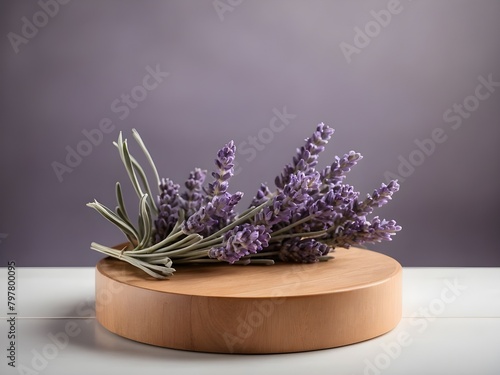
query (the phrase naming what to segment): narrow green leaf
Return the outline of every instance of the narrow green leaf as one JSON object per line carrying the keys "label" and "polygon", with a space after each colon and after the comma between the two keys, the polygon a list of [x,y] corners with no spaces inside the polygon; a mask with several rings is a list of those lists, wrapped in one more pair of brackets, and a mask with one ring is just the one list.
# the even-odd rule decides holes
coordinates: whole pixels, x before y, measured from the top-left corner
{"label": "narrow green leaf", "polygon": [[143,232],[143,236],[140,241],[138,248],[143,248],[147,246],[151,243],[152,225],[151,213],[147,201],[148,197],[146,193],[141,198],[139,205],[139,219],[142,224]]}
{"label": "narrow green leaf", "polygon": [[135,128],[133,130],[132,128],[133,135],[137,143],[138,143],[146,157],[155,175],[156,180],[159,192],[160,193],[162,192],[161,191],[159,187],[161,182],[160,179],[157,169],[153,160],[148,150],[138,132]]}
{"label": "narrow green leaf", "polygon": [[137,233],[135,229],[124,221],[114,212],[105,206],[96,201],[95,202],[86,204],[87,206],[93,208],[98,212],[106,219],[118,227],[126,236],[130,235],[133,237],[137,238]]}
{"label": "narrow green leaf", "polygon": [[122,144],[124,163],[128,174],[134,188],[139,198],[141,198],[144,194],[144,192],[142,191],[136,175],[135,170],[132,164],[130,153],[128,149],[127,139]]}
{"label": "narrow green leaf", "polygon": [[152,193],[145,173],[142,167],[141,166],[134,157],[130,156],[131,161],[135,171],[138,174],[144,188],[146,189],[148,197],[147,201],[152,211],[154,211],[157,216],[158,212],[158,209],[153,199]]}
{"label": "narrow green leaf", "polygon": [[118,181],[116,184],[116,195],[119,211],[120,209],[122,216],[123,214],[123,218],[127,220],[128,223],[130,223],[130,220],[127,213],[123,198],[123,195],[120,183]]}

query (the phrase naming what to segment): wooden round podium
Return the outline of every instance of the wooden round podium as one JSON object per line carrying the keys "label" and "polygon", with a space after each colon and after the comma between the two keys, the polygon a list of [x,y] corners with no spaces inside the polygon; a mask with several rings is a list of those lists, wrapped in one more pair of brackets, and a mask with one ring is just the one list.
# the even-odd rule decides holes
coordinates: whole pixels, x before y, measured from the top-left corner
{"label": "wooden round podium", "polygon": [[277,263],[271,266],[238,266],[226,264],[185,266],[176,267],[177,271],[169,280],[156,280],[127,263],[111,258],[102,259],[96,266],[96,318],[105,328],[118,335],[140,342],[175,349],[221,353],[251,353],[255,354],[297,352],[337,347],[370,339],[390,331],[399,323],[402,313],[402,267],[393,258],[372,251],[353,248],[335,250],[333,260],[312,264]]}

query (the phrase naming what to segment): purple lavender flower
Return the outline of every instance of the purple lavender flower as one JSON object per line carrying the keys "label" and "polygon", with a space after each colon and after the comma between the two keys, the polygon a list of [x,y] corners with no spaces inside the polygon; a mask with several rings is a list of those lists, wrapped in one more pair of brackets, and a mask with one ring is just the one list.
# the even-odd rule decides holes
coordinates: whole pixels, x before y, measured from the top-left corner
{"label": "purple lavender flower", "polygon": [[346,203],[340,194],[336,194],[332,189],[326,194],[316,200],[312,201],[307,210],[303,215],[311,216],[311,220],[294,229],[295,232],[319,231],[327,229],[332,226],[335,221],[342,215],[341,210]]}
{"label": "purple lavender flower", "polygon": [[335,225],[335,223],[341,221],[344,216],[346,211],[349,210],[359,193],[354,191],[351,185],[336,185],[325,194],[316,196],[309,200],[305,210],[300,211],[300,217],[296,217],[293,221],[301,220],[309,218],[307,222],[301,224],[293,228],[293,232],[300,233],[312,231],[317,231],[326,230]]}
{"label": "purple lavender flower", "polygon": [[288,164],[280,176],[276,177],[275,183],[278,188],[283,188],[289,182],[291,175],[296,174],[299,172],[303,172],[307,175],[315,171],[314,167],[316,166],[319,153],[323,151],[326,145],[334,132],[334,130],[321,122],[311,137],[306,139],[306,144],[297,150],[297,154],[293,159],[292,164]]}
{"label": "purple lavender flower", "polygon": [[155,244],[166,238],[173,228],[178,220],[179,202],[179,194],[178,194],[180,186],[167,178],[162,178],[160,186],[161,193],[158,199],[159,214],[154,223],[155,225]]}
{"label": "purple lavender flower", "polygon": [[213,197],[212,203],[215,209],[214,214],[226,226],[227,220],[231,218],[234,212],[233,211],[234,206],[242,199],[243,193],[237,192],[233,194],[226,193]]}
{"label": "purple lavender flower", "polygon": [[337,198],[332,189],[327,194],[323,195],[320,199],[313,201],[311,205],[309,205],[308,209],[305,214],[313,217],[312,222],[307,225],[304,229],[304,231],[309,230],[320,230],[328,228],[333,222],[338,213],[335,208],[339,206],[344,202]]}
{"label": "purple lavender flower", "polygon": [[328,189],[342,182],[345,177],[345,174],[350,171],[353,166],[357,164],[358,161],[362,159],[362,155],[353,151],[351,151],[340,159],[337,155],[334,162],[331,165],[326,167],[321,173],[321,179],[323,183],[323,190]]}
{"label": "purple lavender flower", "polygon": [[204,195],[202,187],[204,181],[206,176],[207,171],[196,168],[194,171],[190,172],[188,180],[184,183],[187,190],[181,194],[182,200],[182,207],[185,212],[186,217],[190,216],[197,211],[198,211],[203,204]]}
{"label": "purple lavender flower", "polygon": [[341,246],[342,247],[348,248],[352,245],[359,245],[365,243],[377,243],[383,241],[392,241],[391,236],[396,234],[396,232],[401,230],[401,226],[397,225],[395,221],[393,220],[388,221],[377,216],[373,218],[371,222],[360,218],[344,223],[344,225],[337,228],[337,232],[332,241],[328,242],[335,247]]}
{"label": "purple lavender flower", "polygon": [[270,235],[265,226],[261,225],[252,225],[247,223],[240,226],[236,226],[231,230],[225,233],[223,237],[224,245],[222,246],[210,249],[208,255],[211,258],[231,263],[231,264],[237,261],[243,257],[251,254],[255,254],[268,246]]}
{"label": "purple lavender flower", "polygon": [[261,186],[252,200],[250,207],[256,207],[260,205],[266,201],[273,195],[266,184],[262,183]]}
{"label": "purple lavender flower", "polygon": [[319,261],[322,256],[326,256],[330,252],[331,248],[327,245],[314,239],[302,239],[295,237],[283,242],[279,252],[279,259],[285,262],[306,263],[314,263]]}
{"label": "purple lavender flower", "polygon": [[215,214],[216,208],[214,207],[212,202],[208,202],[205,206],[200,207],[198,211],[193,214],[186,220],[182,224],[181,229],[185,234],[189,234],[198,233],[202,235],[207,235],[210,231],[211,228],[218,224]]}
{"label": "purple lavender flower", "polygon": [[233,141],[228,142],[222,149],[218,151],[217,158],[215,161],[218,171],[212,173],[212,175],[215,179],[214,183],[210,183],[207,190],[207,194],[211,197],[223,194],[227,191],[228,185],[228,181],[234,174],[235,145]]}
{"label": "purple lavender flower", "polygon": [[[281,230],[278,235],[290,235],[309,232],[326,231],[324,235],[314,238],[290,237],[280,243],[279,260],[307,263],[315,262],[337,246],[346,247],[389,240],[401,227],[394,221],[382,220],[376,217],[369,221],[365,217],[375,209],[387,203],[400,186],[394,180],[387,185],[383,184],[364,200],[358,201],[359,194],[349,185],[342,183],[346,173],[363,157],[352,150],[341,158],[336,157],[334,162],[320,173],[315,170],[318,156],[332,135],[334,130],[320,123],[314,133],[298,151],[292,163],[286,166],[281,176],[276,179],[277,191],[272,194],[266,184],[262,184],[250,206],[257,206],[269,200],[269,204],[247,221],[223,234],[223,245],[209,250],[209,257],[233,263],[244,257],[258,252],[268,246],[272,232]],[[181,228],[185,234],[197,233],[206,237],[227,226],[235,217],[234,207],[241,199],[242,193],[229,194],[228,182],[234,173],[235,146],[232,140],[218,152],[215,162],[217,170],[211,174],[215,178],[206,188],[202,188],[206,172],[198,169],[191,173],[186,185],[187,190],[179,201],[178,186],[166,180],[161,200],[163,207],[156,223],[158,233],[168,233],[175,224],[174,218],[178,217],[179,206],[189,213]]]}
{"label": "purple lavender flower", "polygon": [[186,220],[182,225],[182,230],[187,234],[197,233],[204,236],[207,236],[229,224],[234,214],[233,208],[240,200],[243,194],[240,191],[232,195],[227,192],[221,195],[214,196],[210,202],[203,206]]}
{"label": "purple lavender flower", "polygon": [[306,209],[307,203],[311,198],[310,191],[316,190],[319,183],[316,176],[307,176],[302,172],[297,172],[299,173],[290,175],[289,180],[284,186],[272,199],[272,204],[264,208],[261,212],[254,216],[253,223],[258,224],[265,225],[270,228],[277,224],[285,225],[290,223],[292,219],[299,216],[302,211]]}
{"label": "purple lavender flower", "polygon": [[396,180],[392,180],[388,185],[382,184],[380,188],[375,190],[372,195],[368,194],[366,199],[363,202],[359,203],[353,207],[353,211],[359,216],[365,216],[373,212],[374,207],[380,207],[386,204],[390,200],[392,199],[392,195],[399,190],[399,185]]}
{"label": "purple lavender flower", "polygon": [[[198,209],[192,214],[188,218],[182,225],[183,232],[187,234],[197,233],[203,236],[207,236],[229,224],[230,221],[234,219],[235,215],[234,208],[244,194],[240,192],[233,194],[227,193],[228,185],[228,180],[234,175],[234,168],[235,148],[234,143],[232,140],[222,148],[218,153],[215,162],[218,170],[211,175],[216,179],[206,188],[205,207],[202,202],[197,201]],[[201,175],[196,180],[195,185],[197,189],[200,184]]]}

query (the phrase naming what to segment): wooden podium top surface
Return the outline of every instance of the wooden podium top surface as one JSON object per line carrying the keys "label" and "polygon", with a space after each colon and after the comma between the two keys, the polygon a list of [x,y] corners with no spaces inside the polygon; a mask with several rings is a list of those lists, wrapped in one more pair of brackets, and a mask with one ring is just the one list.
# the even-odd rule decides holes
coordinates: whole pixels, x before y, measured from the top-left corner
{"label": "wooden podium top surface", "polygon": [[328,261],[310,264],[277,263],[271,266],[255,265],[242,266],[225,264],[195,265],[177,265],[175,274],[167,280],[157,280],[125,262],[110,258],[102,259],[97,266],[97,272],[116,281],[132,286],[159,292],[186,295],[213,297],[253,298],[292,297],[327,294],[349,291],[384,282],[401,271],[401,265],[393,259],[377,252],[352,247],[348,250],[341,248],[332,253],[335,258]]}

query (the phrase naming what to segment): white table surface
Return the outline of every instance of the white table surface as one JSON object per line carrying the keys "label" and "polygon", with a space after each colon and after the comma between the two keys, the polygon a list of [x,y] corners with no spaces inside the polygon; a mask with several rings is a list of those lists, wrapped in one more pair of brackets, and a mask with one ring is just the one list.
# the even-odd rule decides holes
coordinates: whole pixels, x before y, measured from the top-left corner
{"label": "white table surface", "polygon": [[[393,331],[369,341],[333,349],[291,354],[263,355],[208,354],[166,349],[138,343],[110,333],[96,322],[94,304],[94,268],[18,268],[17,273],[16,369],[8,366],[7,277],[7,268],[0,268],[1,299],[0,304],[0,340],[2,351],[0,362],[0,374],[133,374],[166,373],[178,375],[185,374],[309,374],[368,374],[372,375],[387,374],[463,374],[500,375],[500,268],[405,268],[403,272],[403,319]],[[60,338],[59,347],[54,344],[54,338]],[[72,333],[71,337],[64,332]]]}

